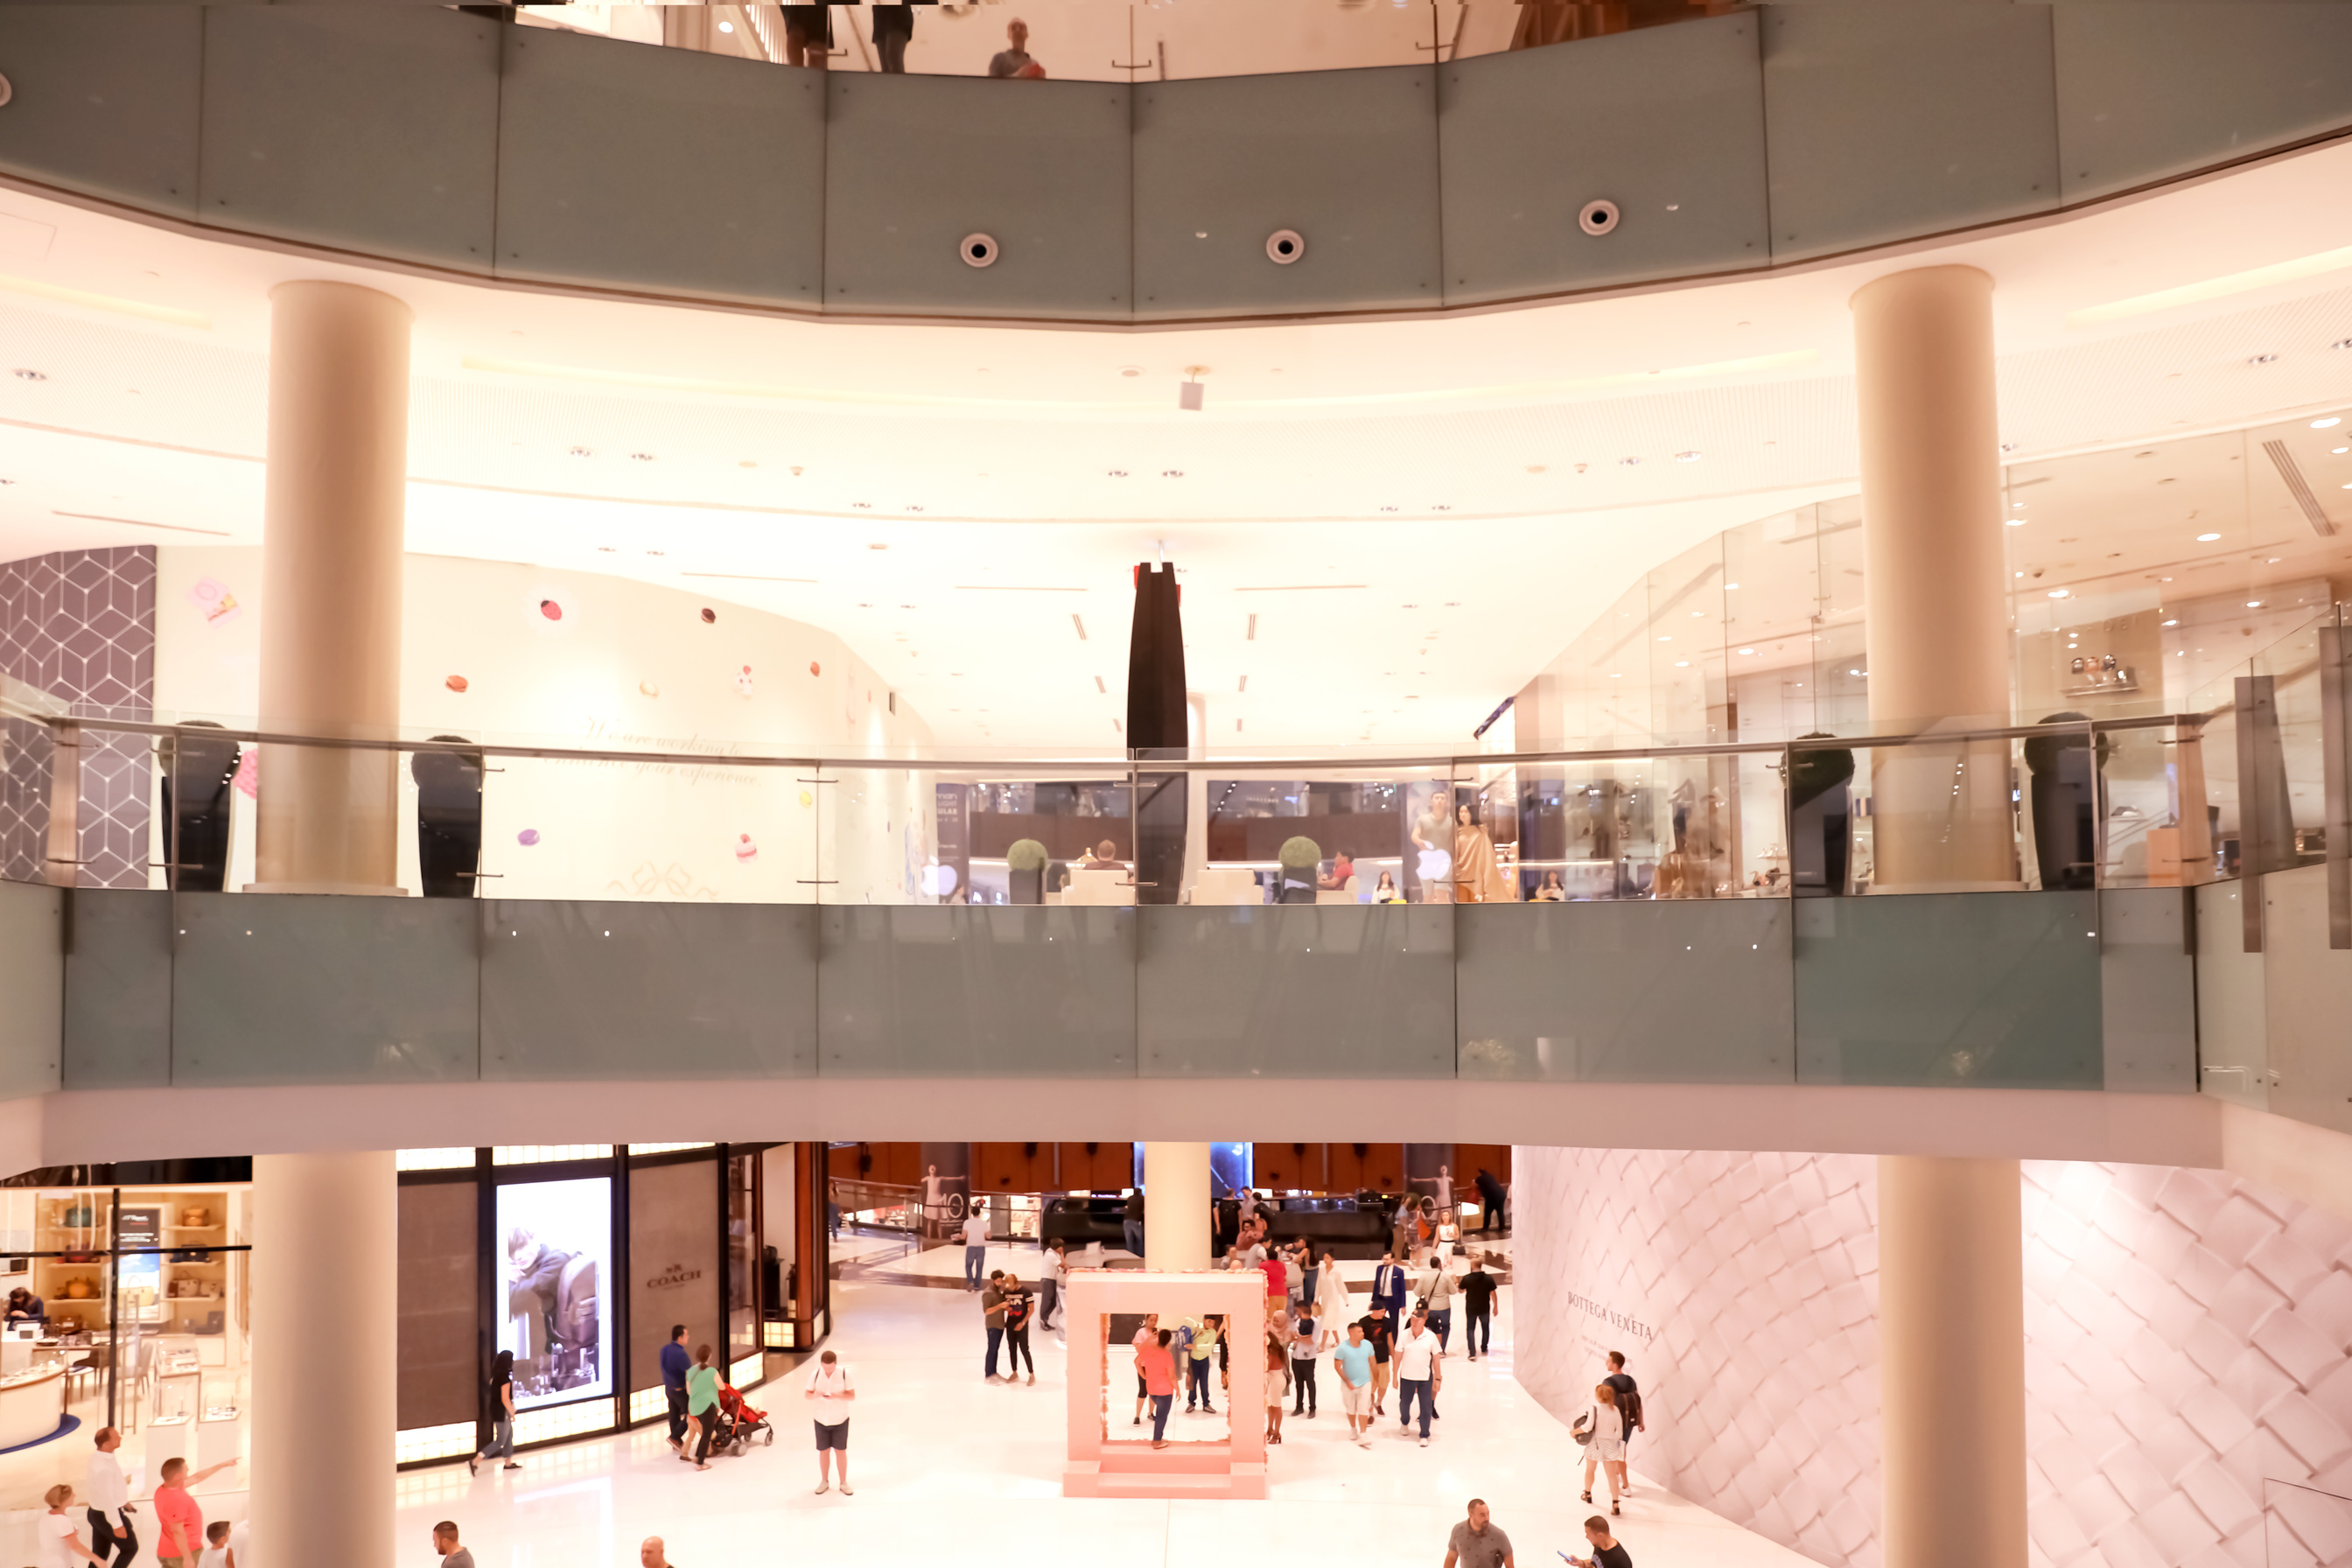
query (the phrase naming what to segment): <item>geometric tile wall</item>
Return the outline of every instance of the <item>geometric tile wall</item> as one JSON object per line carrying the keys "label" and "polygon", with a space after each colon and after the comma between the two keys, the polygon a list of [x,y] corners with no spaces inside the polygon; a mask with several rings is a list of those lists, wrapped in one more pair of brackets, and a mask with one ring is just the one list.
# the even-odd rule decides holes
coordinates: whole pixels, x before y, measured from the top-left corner
{"label": "geometric tile wall", "polygon": [[[2030,1161],[2021,1165],[2030,1560],[2034,1568],[2352,1568],[2352,1222],[2217,1171]],[[1515,1151],[1516,1353],[1519,1380],[1555,1414],[1581,1409],[1602,1351],[1625,1348],[1643,1384],[1650,1430],[1635,1449],[1636,1466],[1665,1486],[1833,1568],[1875,1568],[1880,1562],[1874,1161],[1865,1157],[1525,1149]]]}
{"label": "geometric tile wall", "polygon": [[1880,1496],[1876,1310],[1875,1161],[1866,1156],[1522,1148],[1514,1149],[1513,1219],[1516,1376],[1544,1407],[1566,1421],[1588,1405],[1608,1350],[1622,1350],[1643,1394],[1646,1432],[1636,1435],[1630,1458],[1636,1471],[1750,1530],[1836,1568],[1878,1568]]}
{"label": "geometric tile wall", "polygon": [[[96,551],[68,552],[0,563],[0,670],[73,705],[75,710],[146,721],[152,713],[156,562],[152,545]],[[145,736],[84,732],[78,822],[79,886],[146,887],[152,790],[150,743]],[[16,880],[41,880],[47,854],[49,738],[42,726],[9,720],[0,726],[0,874]]]}

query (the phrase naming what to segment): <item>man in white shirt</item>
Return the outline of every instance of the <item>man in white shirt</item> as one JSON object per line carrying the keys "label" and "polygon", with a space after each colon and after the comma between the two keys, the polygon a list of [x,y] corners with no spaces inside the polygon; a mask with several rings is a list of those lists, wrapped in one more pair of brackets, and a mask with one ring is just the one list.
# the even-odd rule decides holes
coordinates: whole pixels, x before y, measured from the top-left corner
{"label": "man in white shirt", "polygon": [[1399,1339],[1392,1352],[1399,1393],[1401,1429],[1410,1429],[1415,1398],[1421,1401],[1420,1445],[1428,1447],[1434,1393],[1442,1384],[1442,1346],[1437,1336],[1429,1330],[1424,1313],[1415,1313],[1405,1334]]}
{"label": "man in white shirt", "polygon": [[985,1267],[989,1224],[986,1210],[975,1200],[974,1206],[961,1226],[965,1246],[964,1270],[969,1292],[982,1289],[982,1272]]}
{"label": "man in white shirt", "polygon": [[823,1496],[832,1484],[828,1466],[828,1454],[838,1466],[838,1488],[844,1496],[855,1495],[847,1476],[848,1424],[856,1392],[848,1368],[838,1362],[833,1350],[824,1352],[804,1392],[804,1398],[814,1405],[814,1428],[821,1479],[815,1493]]}
{"label": "man in white shirt", "polygon": [[100,1428],[94,1439],[97,1451],[90,1458],[86,1479],[87,1516],[90,1530],[91,1550],[101,1563],[110,1560],[126,1568],[139,1549],[128,1500],[128,1480],[118,1456],[122,1437],[115,1427]]}
{"label": "man in white shirt", "polygon": [[1039,1328],[1055,1331],[1059,1335],[1063,1325],[1055,1321],[1059,1309],[1060,1296],[1067,1278],[1067,1263],[1065,1242],[1057,1237],[1045,1247],[1041,1282],[1041,1300],[1037,1321]]}

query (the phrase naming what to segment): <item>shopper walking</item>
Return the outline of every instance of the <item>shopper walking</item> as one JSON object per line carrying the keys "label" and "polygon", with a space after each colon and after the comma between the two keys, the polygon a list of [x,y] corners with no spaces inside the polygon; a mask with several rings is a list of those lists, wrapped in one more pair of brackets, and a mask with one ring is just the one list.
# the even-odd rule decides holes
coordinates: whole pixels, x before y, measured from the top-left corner
{"label": "shopper walking", "polygon": [[1508,1536],[1491,1523],[1489,1506],[1480,1498],[1469,1501],[1466,1520],[1457,1522],[1451,1533],[1444,1568],[1516,1568]]}
{"label": "shopper walking", "polygon": [[[1008,47],[992,58],[987,74],[993,79],[1039,79],[1045,78],[1046,71],[1026,51],[1030,31],[1024,20],[1015,17],[1007,26]],[[1115,846],[1106,841],[1103,858],[1111,858],[1115,854]]]}
{"label": "shopper walking", "polygon": [[976,1202],[962,1225],[961,1232],[964,1242],[964,1270],[967,1290],[982,1289],[981,1272],[986,1266],[989,1224],[985,1208]]}
{"label": "shopper walking", "polygon": [[904,74],[906,50],[913,34],[915,6],[908,4],[877,4],[872,6],[872,36],[879,59],[879,70],[886,74]]}
{"label": "shopper walking", "polygon": [[1293,1415],[1312,1418],[1318,1414],[1317,1358],[1324,1348],[1320,1322],[1308,1309],[1305,1309],[1294,1319],[1290,1355],[1290,1373],[1294,1394]]}
{"label": "shopper walking", "polygon": [[1450,1350],[1450,1331],[1455,1291],[1455,1283],[1447,1267],[1444,1255],[1441,1251],[1433,1256],[1432,1275],[1423,1283],[1422,1294],[1427,1304],[1428,1327],[1437,1335],[1442,1348]]}
{"label": "shopper walking", "polygon": [[1175,1388],[1175,1375],[1171,1351],[1172,1331],[1164,1329],[1154,1331],[1150,1342],[1140,1345],[1138,1352],[1138,1368],[1146,1386],[1153,1414],[1151,1447],[1161,1450],[1169,1446],[1164,1432],[1171,1409]]}
{"label": "shopper walking", "polygon": [[1371,1415],[1373,1350],[1364,1334],[1362,1322],[1349,1324],[1347,1341],[1333,1347],[1334,1369],[1341,1384],[1343,1405],[1350,1436],[1360,1447],[1368,1447]]}
{"label": "shopper walking", "polygon": [[1500,1310],[1497,1281],[1485,1270],[1485,1253],[1473,1255],[1470,1268],[1462,1280],[1461,1289],[1465,1309],[1465,1343],[1470,1360],[1476,1361],[1483,1350],[1491,1354],[1491,1315]]}
{"label": "shopper walking", "polygon": [[436,1523],[432,1531],[434,1550],[440,1557],[442,1568],[476,1568],[473,1553],[460,1543],[458,1527],[454,1521],[445,1520]]}
{"label": "shopper walking", "polygon": [[106,1561],[85,1546],[68,1510],[76,1496],[70,1485],[59,1484],[50,1487],[43,1496],[48,1510],[37,1519],[36,1535],[40,1547],[40,1568],[72,1568],[78,1559],[101,1564]]}
{"label": "shopper walking", "polygon": [[1601,1468],[1609,1483],[1612,1514],[1620,1512],[1619,1497],[1625,1470],[1622,1415],[1616,1403],[1615,1390],[1606,1383],[1595,1384],[1592,1406],[1572,1425],[1571,1431],[1584,1440],[1586,1457],[1581,1500],[1590,1504],[1596,1465]]}
{"label": "shopper walking", "polygon": [[1036,1325],[1041,1330],[1057,1332],[1064,1326],[1055,1321],[1061,1314],[1061,1299],[1068,1273],[1066,1243],[1059,1237],[1046,1245],[1043,1256],[1040,1286],[1040,1303]]}
{"label": "shopper walking", "polygon": [[986,1349],[984,1363],[984,1381],[994,1382],[998,1378],[997,1364],[1004,1331],[1003,1316],[1006,1299],[1003,1285],[1003,1276],[1002,1270],[992,1270],[980,1301],[986,1335]]}
{"label": "shopper walking", "polygon": [[107,1426],[97,1432],[86,1478],[86,1510],[92,1547],[101,1563],[110,1556],[117,1568],[126,1568],[138,1552],[138,1542],[133,1521],[134,1510],[130,1506],[127,1479],[118,1455],[122,1440],[119,1428]]}
{"label": "shopper walking", "polygon": [[682,1452],[687,1427],[688,1403],[687,1380],[692,1363],[685,1343],[688,1334],[687,1325],[674,1324],[670,1337],[659,1354],[659,1365],[663,1380],[668,1419],[668,1445],[674,1452]]}
{"label": "shopper walking", "polygon": [[1034,1298],[1020,1287],[1016,1278],[1008,1273],[1002,1279],[1002,1288],[1005,1293],[1004,1327],[1008,1352],[1005,1381],[1011,1383],[1019,1380],[1024,1362],[1027,1366],[1027,1383],[1034,1385],[1035,1380],[1035,1367],[1030,1346],[1029,1333],[1034,1304]]}
{"label": "shopper walking", "polygon": [[1411,1428],[1415,1400],[1421,1404],[1420,1446],[1428,1447],[1435,1393],[1442,1387],[1442,1346],[1437,1335],[1429,1330],[1425,1316],[1417,1315],[1393,1351],[1394,1371],[1399,1390],[1400,1431]]}
{"label": "shopper walking", "polygon": [[833,37],[829,5],[788,5],[781,6],[784,20],[786,60],[788,64],[818,70],[827,70]]}
{"label": "shopper walking", "polygon": [[1592,1550],[1591,1556],[1582,1558],[1563,1554],[1573,1568],[1632,1568],[1633,1560],[1621,1542],[1615,1539],[1605,1518],[1595,1516],[1586,1520],[1584,1528],[1587,1540]]}
{"label": "shopper walking", "polygon": [[1126,1250],[1140,1260],[1145,1255],[1144,1220],[1145,1216],[1145,1197],[1141,1189],[1138,1187],[1129,1190],[1122,1215],[1122,1234]]}
{"label": "shopper walking", "polygon": [[1481,1167],[1474,1182],[1481,1195],[1482,1215],[1481,1235],[1486,1235],[1506,1226],[1507,1191],[1500,1182],[1489,1170]]}
{"label": "shopper walking", "polygon": [[804,1400],[813,1406],[814,1437],[819,1465],[819,1482],[814,1493],[823,1496],[833,1483],[828,1459],[837,1467],[838,1485],[843,1496],[854,1496],[847,1472],[848,1435],[852,1404],[857,1395],[848,1367],[838,1362],[835,1351],[824,1351],[804,1390]]}
{"label": "shopper walking", "polygon": [[[1631,1439],[1633,1431],[1645,1429],[1642,1403],[1635,1380],[1626,1371],[1626,1363],[1622,1352],[1612,1351],[1607,1356],[1608,1373],[1601,1381],[1615,1391],[1619,1408],[1623,1417],[1624,1458],[1629,1466]],[[1629,1468],[1624,1468],[1624,1496],[1633,1496]]]}
{"label": "shopper walking", "polygon": [[1372,1310],[1360,1321],[1366,1339],[1372,1346],[1374,1356],[1372,1373],[1372,1415],[1385,1415],[1385,1398],[1391,1381],[1394,1325],[1384,1308],[1376,1303]]}
{"label": "shopper walking", "polygon": [[1269,1322],[1264,1343],[1266,1427],[1265,1441],[1268,1446],[1279,1446],[1282,1441],[1281,1429],[1290,1380],[1286,1342],[1287,1336],[1280,1319]]}
{"label": "shopper walking", "polygon": [[1149,1401],[1149,1388],[1144,1364],[1144,1353],[1148,1346],[1157,1342],[1159,1320],[1157,1313],[1145,1315],[1140,1326],[1131,1341],[1136,1355],[1137,1394],[1133,1425],[1140,1426]]}
{"label": "shopper walking", "polygon": [[493,1427],[492,1442],[479,1454],[468,1458],[469,1474],[478,1474],[479,1464],[494,1458],[504,1457],[506,1470],[520,1468],[514,1458],[513,1426],[516,1414],[512,1373],[513,1353],[501,1350],[494,1359],[486,1384],[486,1404]]}
{"label": "shopper walking", "polygon": [[1396,1252],[1392,1249],[1383,1253],[1381,1264],[1375,1269],[1371,1297],[1374,1309],[1386,1309],[1392,1324],[1401,1319],[1406,1298],[1407,1286],[1405,1270],[1398,1264]]}
{"label": "shopper walking", "polygon": [[712,1364],[713,1348],[708,1342],[697,1347],[688,1382],[689,1419],[696,1435],[696,1449],[692,1460],[698,1471],[709,1469],[707,1459],[714,1438],[718,1415],[719,1375]]}

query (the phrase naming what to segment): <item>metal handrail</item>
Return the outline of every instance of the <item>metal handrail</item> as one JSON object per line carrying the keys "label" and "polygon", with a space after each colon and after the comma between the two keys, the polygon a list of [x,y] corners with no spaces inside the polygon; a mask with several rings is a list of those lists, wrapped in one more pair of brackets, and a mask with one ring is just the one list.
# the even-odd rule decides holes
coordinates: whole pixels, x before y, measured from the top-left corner
{"label": "metal handrail", "polygon": [[0,716],[102,732],[172,736],[184,734],[259,744],[542,760],[769,768],[782,767],[980,772],[1061,776],[1073,771],[1152,774],[1243,771],[1415,768],[1467,762],[1484,767],[1906,746],[2181,727],[2200,728],[2214,715],[2192,713],[1965,729],[1926,729],[1888,735],[1808,737],[1786,741],[1358,757],[1159,758],[1137,754],[1005,759],[877,758],[805,752],[774,754],[612,750],[362,737],[329,737],[203,724],[182,724],[42,712],[0,698]]}

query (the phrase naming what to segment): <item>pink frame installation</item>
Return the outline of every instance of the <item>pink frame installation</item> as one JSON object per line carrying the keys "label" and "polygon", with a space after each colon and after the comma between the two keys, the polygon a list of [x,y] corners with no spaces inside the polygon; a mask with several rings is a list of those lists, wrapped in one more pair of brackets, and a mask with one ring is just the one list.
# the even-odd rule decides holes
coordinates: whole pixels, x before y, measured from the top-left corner
{"label": "pink frame installation", "polygon": [[[1265,1495],[1264,1353],[1265,1276],[1254,1269],[1232,1272],[1073,1271],[1067,1283],[1068,1438],[1065,1496],[1094,1497],[1263,1499]],[[1212,1441],[1187,1440],[1171,1419],[1167,1449],[1153,1450],[1146,1437],[1117,1436],[1138,1430],[1129,1422],[1134,1355],[1129,1344],[1108,1344],[1108,1317],[1112,1313],[1158,1313],[1164,1327],[1185,1318],[1223,1314],[1232,1336],[1229,1390],[1220,1388],[1231,1433]]]}

